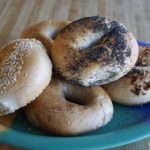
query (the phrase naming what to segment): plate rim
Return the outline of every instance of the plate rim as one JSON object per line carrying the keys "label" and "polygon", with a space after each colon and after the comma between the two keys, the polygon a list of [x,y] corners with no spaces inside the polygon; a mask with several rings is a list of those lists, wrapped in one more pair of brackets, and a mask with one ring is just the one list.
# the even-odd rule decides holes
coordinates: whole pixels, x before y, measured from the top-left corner
{"label": "plate rim", "polygon": [[[8,129],[10,130],[1,133],[0,136],[0,141],[5,143],[24,148],[31,148],[31,145],[33,146],[33,149],[37,149],[37,142],[36,145],[32,145],[33,143],[31,142],[39,141],[41,142],[40,145],[42,144],[43,146],[46,145],[46,147],[41,147],[43,148],[41,149],[46,150],[48,149],[46,148],[48,145],[53,144],[52,146],[56,145],[54,146],[56,147],[52,149],[64,149],[66,150],[69,145],[73,146],[72,147],[72,149],[93,149],[110,148],[127,144],[137,141],[150,136],[150,124],[148,123],[146,124],[145,122],[150,119],[150,117],[148,117],[148,118],[137,124],[129,125],[131,126],[126,127],[106,133],[95,135],[90,135],[90,137],[87,135],[78,136],[72,137],[52,137],[41,135],[35,135],[27,133],[17,131],[13,129]],[[110,139],[109,143],[106,144],[107,141],[109,137],[113,135],[110,134],[114,134],[114,131],[116,135],[115,138],[111,141]],[[58,145],[57,145],[54,144],[58,142],[60,144]],[[65,147],[61,147],[62,143]],[[17,139],[21,139],[20,140],[18,143]],[[98,139],[103,141],[98,141],[97,141]],[[39,146],[39,150],[42,148]],[[105,139],[106,141],[105,143],[104,141]],[[31,143],[28,145],[26,144]],[[130,134],[130,135],[128,134],[129,132]],[[26,140],[27,138],[28,140],[28,141]],[[76,141],[76,142],[74,141],[75,139]],[[88,144],[89,142],[90,144],[90,145]],[[14,139],[16,140],[11,140]],[[82,143],[83,145],[80,144]]]}

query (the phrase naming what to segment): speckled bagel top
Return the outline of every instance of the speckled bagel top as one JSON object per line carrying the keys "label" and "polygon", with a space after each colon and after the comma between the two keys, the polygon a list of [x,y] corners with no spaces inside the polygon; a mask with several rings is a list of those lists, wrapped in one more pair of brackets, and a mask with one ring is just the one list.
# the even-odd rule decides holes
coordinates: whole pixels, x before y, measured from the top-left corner
{"label": "speckled bagel top", "polygon": [[46,50],[43,46],[40,41],[33,39],[18,39],[8,43],[0,49],[0,116],[8,114],[13,112],[22,107],[26,105],[30,102],[34,100],[37,96],[39,96],[44,89],[49,84],[51,77],[52,69],[52,65],[50,60],[47,54],[46,55]]}
{"label": "speckled bagel top", "polygon": [[[92,17],[88,17],[77,20],[67,26],[57,35],[52,48],[52,59],[54,63],[56,70],[64,77],[68,80],[77,83],[85,85],[94,85],[103,84],[108,81],[112,81],[123,75],[124,73],[128,72],[135,62],[137,58],[138,52],[137,48],[137,44],[134,38],[130,32],[121,24],[115,21],[106,20],[105,18],[97,16]],[[132,52],[135,47],[135,54]],[[63,55],[59,55],[60,52]],[[90,79],[94,77],[96,79]]]}

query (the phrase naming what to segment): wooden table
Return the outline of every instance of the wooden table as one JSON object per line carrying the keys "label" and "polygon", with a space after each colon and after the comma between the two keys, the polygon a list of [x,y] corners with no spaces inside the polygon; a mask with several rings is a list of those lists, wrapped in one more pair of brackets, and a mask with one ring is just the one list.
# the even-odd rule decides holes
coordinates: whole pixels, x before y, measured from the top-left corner
{"label": "wooden table", "polygon": [[[81,17],[96,15],[107,16],[105,17],[118,20],[125,24],[129,29],[133,32],[137,39],[145,41],[150,42],[150,0],[0,0],[0,46],[4,45],[7,42],[13,39],[19,38],[20,33],[25,26],[29,26],[42,20],[51,19],[56,19],[60,20],[65,19],[73,20],[77,19]],[[138,142],[113,149],[111,150],[150,150],[150,138],[146,139]],[[21,150],[19,149],[10,147],[6,145],[0,144],[0,150]]]}

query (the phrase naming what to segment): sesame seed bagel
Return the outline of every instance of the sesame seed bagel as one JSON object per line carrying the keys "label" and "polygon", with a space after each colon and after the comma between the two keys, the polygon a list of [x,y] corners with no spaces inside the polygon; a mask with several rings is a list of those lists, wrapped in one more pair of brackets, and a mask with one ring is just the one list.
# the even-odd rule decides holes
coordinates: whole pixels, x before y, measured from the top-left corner
{"label": "sesame seed bagel", "polygon": [[24,106],[28,103],[35,99],[44,89],[48,84],[51,78],[52,69],[52,65],[50,60],[47,54],[45,49],[40,42],[34,39],[20,39],[12,41],[0,49],[0,115],[5,115],[11,113],[20,108]]}
{"label": "sesame seed bagel", "polygon": [[141,46],[139,49],[139,57],[135,67],[125,76],[118,80],[108,84],[104,85],[104,88],[115,102],[127,105],[137,105],[146,103],[150,102],[150,46]]}
{"label": "sesame seed bagel", "polygon": [[50,54],[50,50],[53,43],[53,41],[57,33],[63,28],[70,23],[70,21],[64,20],[60,21],[56,20],[49,20],[47,21],[43,21],[31,26],[32,27],[29,27],[25,29],[24,30],[21,34],[21,37],[24,38],[34,38],[42,42],[42,43],[45,47],[47,50],[48,54]]}
{"label": "sesame seed bagel", "polygon": [[118,79],[124,75],[131,70],[135,63],[138,57],[138,46],[137,42],[133,36],[131,32],[130,32],[121,24],[119,22],[107,20],[105,18],[97,16],[89,17],[83,18],[73,22],[61,30],[57,35],[52,46],[51,52],[51,56],[55,69],[59,74],[61,76],[72,83],[76,83],[85,86],[100,85],[108,83]]}
{"label": "sesame seed bagel", "polygon": [[33,125],[38,127],[52,134],[61,135],[73,135],[80,134],[85,132],[94,130],[106,124],[111,120],[113,112],[113,106],[111,100],[105,91],[100,87],[83,87],[76,85],[69,84],[64,81],[58,80],[53,78],[49,86],[45,89],[43,93],[34,101],[25,107],[25,113],[28,119]]}

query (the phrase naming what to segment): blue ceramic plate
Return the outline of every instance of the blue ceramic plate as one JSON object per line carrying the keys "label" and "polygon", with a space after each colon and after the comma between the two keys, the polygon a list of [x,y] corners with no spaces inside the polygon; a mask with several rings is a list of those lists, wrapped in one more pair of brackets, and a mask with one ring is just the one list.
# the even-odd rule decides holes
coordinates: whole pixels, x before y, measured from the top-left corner
{"label": "blue ceramic plate", "polygon": [[[49,135],[30,125],[22,113],[17,115],[12,121],[13,122],[8,123],[7,119],[0,120],[0,142],[2,142],[24,148],[35,150],[62,150],[68,150],[72,149],[72,150],[76,149],[81,150],[85,149],[87,150],[100,149],[104,149],[112,147],[118,146],[136,141],[150,136],[150,103],[140,106],[132,106],[132,107],[114,104],[114,114],[113,118],[110,123],[104,127],[97,129],[96,131],[85,134],[79,136],[71,137],[58,137]],[[149,45],[147,44],[139,41],[139,45]],[[10,124],[9,128],[4,127]]]}

